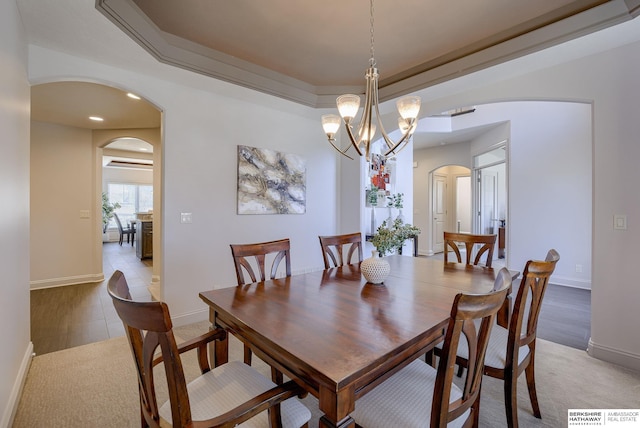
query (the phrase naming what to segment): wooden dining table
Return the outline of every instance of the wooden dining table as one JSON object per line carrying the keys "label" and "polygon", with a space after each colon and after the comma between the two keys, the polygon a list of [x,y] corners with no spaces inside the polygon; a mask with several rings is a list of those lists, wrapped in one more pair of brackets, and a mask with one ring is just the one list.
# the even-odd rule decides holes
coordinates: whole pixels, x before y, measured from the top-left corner
{"label": "wooden dining table", "polygon": [[[459,293],[486,293],[492,290],[497,269],[453,263],[422,257],[390,256],[391,273],[382,286],[367,283],[356,264],[240,286],[204,291],[198,295],[210,307],[210,320],[213,326],[225,328],[251,347],[256,355],[298,383],[319,400],[319,410],[324,413],[319,422],[320,427],[355,427],[354,421],[350,416],[358,399],[400,369],[432,348],[443,339],[454,297]],[[214,364],[219,365],[228,361],[228,339],[214,342]],[[520,273],[511,271],[515,279]]]}

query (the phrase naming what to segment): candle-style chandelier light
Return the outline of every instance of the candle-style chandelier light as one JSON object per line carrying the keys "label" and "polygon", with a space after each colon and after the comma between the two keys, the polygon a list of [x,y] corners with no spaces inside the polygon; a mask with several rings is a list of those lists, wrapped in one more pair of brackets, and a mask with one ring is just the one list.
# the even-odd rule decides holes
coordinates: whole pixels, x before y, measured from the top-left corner
{"label": "candle-style chandelier light", "polygon": [[[374,9],[373,0],[370,0],[370,54],[369,67],[365,75],[366,80],[365,99],[362,115],[355,134],[352,125],[359,109],[360,103],[360,96],[353,94],[345,94],[337,98],[337,107],[340,115],[330,114],[322,116],[322,125],[330,144],[339,152],[348,158],[354,159],[346,153],[352,146],[360,157],[364,155],[370,162],[370,148],[377,129],[379,129],[386,146],[383,156],[387,157],[394,156],[406,146],[416,128],[418,114],[420,109],[421,99],[417,96],[407,96],[400,99],[396,103],[399,114],[398,123],[402,136],[397,142],[393,142],[386,132],[382,123],[379,111],[378,88],[378,80],[379,76],[374,55]],[[343,149],[339,148],[336,141],[336,134],[343,120],[351,144]]]}

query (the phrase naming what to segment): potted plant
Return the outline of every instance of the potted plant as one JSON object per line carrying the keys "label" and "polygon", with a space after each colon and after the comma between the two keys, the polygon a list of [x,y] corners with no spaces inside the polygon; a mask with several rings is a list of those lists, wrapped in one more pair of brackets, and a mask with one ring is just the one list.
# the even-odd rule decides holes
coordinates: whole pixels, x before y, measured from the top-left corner
{"label": "potted plant", "polygon": [[102,215],[103,229],[103,233],[106,233],[107,228],[115,210],[121,207],[120,203],[114,202],[116,203],[110,203],[107,193],[103,191],[102,196]]}
{"label": "potted plant", "polygon": [[393,205],[397,210],[398,208],[398,215],[396,218],[396,220],[400,219],[402,223],[403,221],[404,223],[404,218],[402,213],[403,205],[403,198],[404,194],[402,193],[397,193],[393,195],[392,200]]}
{"label": "potted plant", "polygon": [[371,241],[376,249],[372,251],[372,257],[363,261],[361,265],[361,271],[369,283],[379,284],[383,282],[390,272],[390,265],[383,257],[395,250],[399,251],[406,239],[420,233],[420,229],[414,226],[407,224],[403,224],[402,220],[396,219],[391,226],[387,226],[387,221],[384,221],[373,236]]}

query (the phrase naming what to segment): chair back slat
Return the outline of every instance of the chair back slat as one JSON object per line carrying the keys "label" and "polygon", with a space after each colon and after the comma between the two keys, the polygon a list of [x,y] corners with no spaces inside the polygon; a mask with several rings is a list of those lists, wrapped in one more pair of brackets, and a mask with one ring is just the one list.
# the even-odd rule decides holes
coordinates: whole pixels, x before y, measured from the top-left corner
{"label": "chair back slat", "polygon": [[[492,267],[493,254],[497,235],[482,235],[462,233],[444,232],[444,261],[448,263],[449,248],[455,253],[458,263],[462,263],[462,259],[460,251],[458,247],[458,243],[464,243],[466,252],[466,264],[479,265],[482,257],[486,252],[486,258],[485,267]],[[481,245],[477,250],[473,263],[471,261],[474,249],[477,245]]]}
{"label": "chair back slat", "polygon": [[557,251],[553,249],[548,252],[545,261],[530,260],[526,263],[518,291],[515,300],[509,326],[509,336],[507,346],[507,364],[513,364],[517,361],[520,347],[527,345],[534,348],[537,335],[537,325],[543,298],[551,276],[560,257]]}
{"label": "chair back slat", "polygon": [[[324,262],[325,270],[334,267],[339,267],[344,265],[353,263],[353,258],[356,253],[358,257],[356,262],[361,262],[363,259],[361,233],[351,233],[349,234],[330,236],[319,236],[320,243]],[[346,248],[346,257],[343,256]]]}
{"label": "chair back slat", "polygon": [[[291,276],[290,245],[289,238],[280,240],[250,244],[232,244],[230,245],[235,267],[238,285],[262,281],[266,281],[266,265],[267,255],[273,255],[273,259],[269,271],[269,279],[276,278],[280,264],[284,259],[286,276]],[[250,281],[245,280],[245,272],[249,275]]]}

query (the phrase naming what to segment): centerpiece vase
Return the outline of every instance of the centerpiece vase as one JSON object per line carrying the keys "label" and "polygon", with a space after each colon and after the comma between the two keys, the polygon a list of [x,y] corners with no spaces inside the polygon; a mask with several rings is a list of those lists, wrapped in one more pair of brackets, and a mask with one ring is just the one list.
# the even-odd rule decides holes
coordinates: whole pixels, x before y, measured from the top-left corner
{"label": "centerpiece vase", "polygon": [[360,266],[361,272],[367,281],[372,284],[382,284],[388,276],[390,272],[390,265],[386,259],[379,257],[379,254],[377,250],[372,250],[372,257],[363,260]]}

